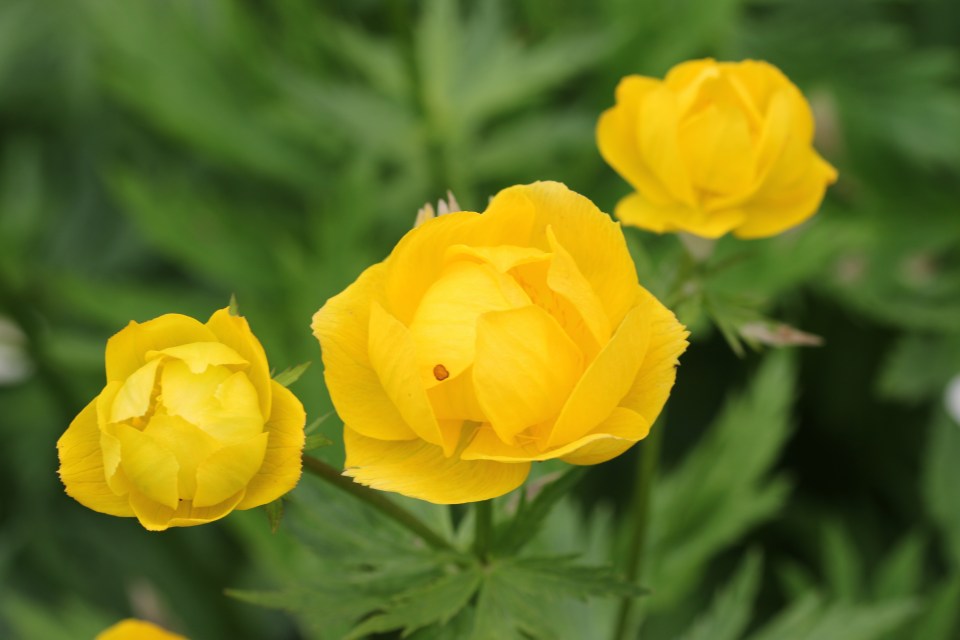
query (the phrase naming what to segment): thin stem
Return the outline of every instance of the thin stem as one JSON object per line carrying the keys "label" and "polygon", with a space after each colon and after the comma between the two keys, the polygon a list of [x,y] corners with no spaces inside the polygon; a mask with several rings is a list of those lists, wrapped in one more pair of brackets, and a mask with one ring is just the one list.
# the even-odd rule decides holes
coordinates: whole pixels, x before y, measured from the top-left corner
{"label": "thin stem", "polygon": [[304,468],[313,474],[371,506],[418,536],[433,548],[455,551],[452,545],[414,515],[387,498],[379,492],[354,482],[349,478],[344,476],[333,467],[309,455],[303,455]]}
{"label": "thin stem", "polygon": [[474,503],[475,528],[474,551],[482,563],[487,561],[492,539],[493,518],[492,501],[489,500]]}
{"label": "thin stem", "polygon": [[[644,562],[644,551],[648,534],[650,519],[650,509],[652,489],[658,466],[662,439],[664,417],[662,414],[658,428],[654,428],[640,446],[640,458],[635,478],[631,510],[628,523],[629,531],[629,545],[625,570],[627,581],[632,582],[643,578]],[[635,598],[625,597],[620,605],[615,638],[622,640],[628,640],[632,629],[635,629],[634,614]]]}

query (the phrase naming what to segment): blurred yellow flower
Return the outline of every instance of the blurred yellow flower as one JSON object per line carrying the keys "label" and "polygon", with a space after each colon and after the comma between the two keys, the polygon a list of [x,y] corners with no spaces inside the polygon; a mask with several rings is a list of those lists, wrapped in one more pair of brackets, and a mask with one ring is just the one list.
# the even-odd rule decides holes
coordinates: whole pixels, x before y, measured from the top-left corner
{"label": "blurred yellow flower", "polygon": [[657,232],[684,231],[713,239],[729,232],[744,239],[772,236],[799,224],[816,213],[827,187],[837,179],[837,171],[812,148],[814,123],[810,107],[798,88],[777,69],[766,62],[748,60],[734,64],[706,59],[686,62],[674,67],[663,80],[635,75],[624,78],[616,90],[616,105],[602,114],[597,125],[597,142],[604,159],[637,190],[619,202],[614,213],[622,222]]}
{"label": "blurred yellow flower", "polygon": [[369,268],[343,292],[329,300],[313,317],[313,330],[321,344],[328,390],[345,425],[346,473],[362,484],[438,503],[459,503],[483,500],[507,493],[524,482],[532,461],[559,458],[572,464],[595,464],[617,456],[646,436],[669,394],[687,333],[674,316],[640,285],[620,227],[585,198],[558,183],[542,182],[500,191],[483,214],[460,211],[429,219],[408,233],[385,261]]}
{"label": "blurred yellow flower", "polygon": [[96,636],[95,640],[188,640],[183,636],[167,631],[151,623],[134,619],[126,619],[105,630]]}
{"label": "blurred yellow flower", "polygon": [[168,314],[142,324],[132,322],[108,341],[106,349],[106,387],[82,410],[59,440],[60,476],[69,495],[90,509],[115,516],[135,516],[146,529],[161,530],[174,526],[192,526],[222,518],[234,509],[248,509],[268,503],[292,489],[300,478],[305,416],[301,403],[291,392],[271,379],[264,350],[245,320],[223,309],[214,313],[206,325],[184,315]]}

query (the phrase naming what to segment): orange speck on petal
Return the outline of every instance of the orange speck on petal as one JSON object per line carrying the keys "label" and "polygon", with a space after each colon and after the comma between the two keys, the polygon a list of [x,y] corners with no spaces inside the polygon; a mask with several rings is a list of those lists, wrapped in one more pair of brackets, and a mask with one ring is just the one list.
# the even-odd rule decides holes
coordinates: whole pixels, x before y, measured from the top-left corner
{"label": "orange speck on petal", "polygon": [[441,364],[437,364],[433,370],[433,374],[437,381],[442,381],[449,377],[449,371]]}

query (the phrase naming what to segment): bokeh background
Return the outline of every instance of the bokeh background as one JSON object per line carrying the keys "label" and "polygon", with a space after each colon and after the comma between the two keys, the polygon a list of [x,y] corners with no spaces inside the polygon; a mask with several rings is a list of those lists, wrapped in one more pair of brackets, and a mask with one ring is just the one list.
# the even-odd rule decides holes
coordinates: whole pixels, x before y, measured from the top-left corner
{"label": "bokeh background", "polygon": [[[55,440],[103,383],[103,344],[128,322],[175,311],[205,318],[235,295],[277,370],[309,360],[315,364],[294,387],[314,419],[330,411],[309,319],[318,306],[376,260],[412,225],[416,209],[452,190],[465,209],[480,210],[497,189],[538,179],[559,179],[608,211],[630,188],[598,157],[593,126],[625,73],[659,74],[692,57],[761,58],[780,66],[808,95],[817,116],[817,147],[841,172],[820,213],[802,228],[770,241],[721,241],[716,260],[731,259],[680,312],[695,331],[666,420],[664,476],[656,494],[647,638],[720,638],[716,626],[684,631],[691,619],[733,609],[756,639],[960,639],[960,267],[960,4],[951,0],[602,0],[266,2],[215,0],[0,0],[0,637],[33,640],[79,640],[130,614],[158,619],[196,640],[323,637],[323,621],[251,606],[225,596],[224,588],[275,588],[297,567],[334,575],[322,557],[304,565],[302,546],[288,530],[272,536],[263,511],[238,513],[214,525],[159,534],[85,509],[65,496],[56,475]],[[629,454],[593,471],[542,542],[614,556],[635,456]],[[724,338],[759,312],[824,338],[822,347],[737,357]],[[643,283],[662,291],[680,250],[676,239],[627,230]],[[607,637],[607,608],[577,608],[583,638]],[[304,485],[289,502],[312,508],[313,531],[323,527],[325,498]],[[337,441],[337,420],[331,416],[320,429]],[[336,464],[343,450],[335,445],[318,453]]]}

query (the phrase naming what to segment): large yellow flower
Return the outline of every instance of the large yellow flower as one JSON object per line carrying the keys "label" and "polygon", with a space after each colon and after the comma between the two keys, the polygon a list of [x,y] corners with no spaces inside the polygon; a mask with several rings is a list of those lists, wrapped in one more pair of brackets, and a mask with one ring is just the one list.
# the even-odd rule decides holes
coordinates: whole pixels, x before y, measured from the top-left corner
{"label": "large yellow flower", "polygon": [[810,107],[800,91],[777,69],[768,63],[750,60],[732,64],[706,59],[682,63],[671,70],[663,80],[634,75],[623,78],[616,91],[616,105],[603,113],[597,127],[598,146],[605,160],[637,190],[619,202],[614,213],[625,223],[657,232],[686,231],[710,239],[732,232],[741,239],[772,236],[801,223],[817,211],[827,186],[835,181],[838,173],[812,149],[814,122]]}
{"label": "large yellow flower", "polygon": [[559,458],[574,464],[595,464],[617,456],[648,434],[673,385],[678,357],[686,347],[684,327],[639,283],[620,228],[585,198],[554,182],[508,188],[495,196],[485,213],[456,212],[434,218],[409,232],[385,261],[368,269],[343,292],[329,300],[314,316],[313,329],[322,347],[326,381],[335,406],[345,425],[346,473],[362,484],[438,503],[458,503],[483,500],[507,493],[523,482],[533,461]]}
{"label": "large yellow flower", "polygon": [[184,315],[168,314],[142,324],[132,322],[107,342],[106,353],[106,387],[74,420],[57,443],[60,460],[60,476],[69,495],[93,510],[116,516],[135,516],[147,530],[200,524],[219,519],[235,509],[247,509],[266,504],[292,489],[300,478],[305,416],[301,403],[291,392],[271,379],[265,353],[243,317],[232,316],[226,308],[216,312],[205,325]]}
{"label": "large yellow flower", "polygon": [[167,631],[151,623],[135,619],[125,619],[105,630],[96,636],[95,640],[188,640],[183,636]]}

